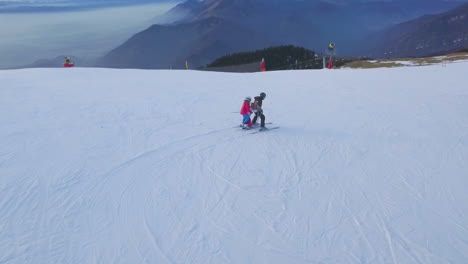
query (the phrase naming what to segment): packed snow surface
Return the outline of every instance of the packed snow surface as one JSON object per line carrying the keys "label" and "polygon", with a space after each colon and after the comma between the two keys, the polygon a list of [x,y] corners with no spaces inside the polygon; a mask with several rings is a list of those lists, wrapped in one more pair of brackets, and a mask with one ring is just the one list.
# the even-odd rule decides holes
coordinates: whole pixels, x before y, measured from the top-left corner
{"label": "packed snow surface", "polygon": [[[358,70],[287,71],[250,74],[233,74],[190,71],[159,71],[92,69],[41,69],[0,71],[0,263],[308,263],[468,263],[468,108],[467,63],[386,69]],[[268,121],[281,128],[255,134],[239,129],[241,118],[238,112],[245,96],[255,96],[262,92],[268,93],[263,108]]]}

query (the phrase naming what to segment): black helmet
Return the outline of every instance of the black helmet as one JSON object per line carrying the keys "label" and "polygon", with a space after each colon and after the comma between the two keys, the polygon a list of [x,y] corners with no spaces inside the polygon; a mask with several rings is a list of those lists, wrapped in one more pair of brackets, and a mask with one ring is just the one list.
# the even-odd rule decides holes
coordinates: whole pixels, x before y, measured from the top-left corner
{"label": "black helmet", "polygon": [[263,92],[261,92],[260,95],[261,98],[262,96],[263,100],[266,96],[267,95]]}

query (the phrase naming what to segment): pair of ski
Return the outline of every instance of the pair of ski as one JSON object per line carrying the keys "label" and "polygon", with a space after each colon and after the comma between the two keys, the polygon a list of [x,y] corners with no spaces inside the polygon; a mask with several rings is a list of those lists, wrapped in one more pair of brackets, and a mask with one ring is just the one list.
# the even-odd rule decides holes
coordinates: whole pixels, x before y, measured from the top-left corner
{"label": "pair of ski", "polygon": [[261,128],[250,133],[248,134],[254,134],[262,132],[264,132],[280,128],[281,127],[278,126],[274,127],[270,127],[266,128],[268,127]]}
{"label": "pair of ski", "polygon": [[[280,126],[272,127],[261,127],[259,128],[258,126],[254,126],[250,128],[242,128],[242,129],[247,131],[254,130],[253,132],[249,133],[250,134],[255,134],[260,132],[264,132],[269,130],[278,129],[279,127]],[[271,123],[264,123],[267,125],[273,124]],[[257,129],[258,128],[260,129]]]}

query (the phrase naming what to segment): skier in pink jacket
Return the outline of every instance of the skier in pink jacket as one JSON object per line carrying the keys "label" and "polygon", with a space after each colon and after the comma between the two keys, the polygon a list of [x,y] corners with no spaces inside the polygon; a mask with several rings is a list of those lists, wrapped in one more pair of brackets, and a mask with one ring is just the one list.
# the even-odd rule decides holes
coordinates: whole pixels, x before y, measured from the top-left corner
{"label": "skier in pink jacket", "polygon": [[[243,120],[241,126],[244,129],[252,128],[252,122],[250,118],[250,116],[253,112],[250,107],[251,97],[246,97],[244,100],[240,113],[243,116]],[[247,128],[246,126],[247,124]]]}

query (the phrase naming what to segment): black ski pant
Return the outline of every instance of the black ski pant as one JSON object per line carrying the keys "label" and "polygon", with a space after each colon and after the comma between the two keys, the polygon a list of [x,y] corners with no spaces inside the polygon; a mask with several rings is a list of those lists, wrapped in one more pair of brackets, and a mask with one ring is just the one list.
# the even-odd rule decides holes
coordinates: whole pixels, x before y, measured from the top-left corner
{"label": "black ski pant", "polygon": [[261,120],[261,125],[259,126],[264,127],[265,127],[265,116],[262,114],[264,113],[259,111],[255,113],[255,117],[253,118],[252,123],[255,124],[258,118],[259,116]]}

